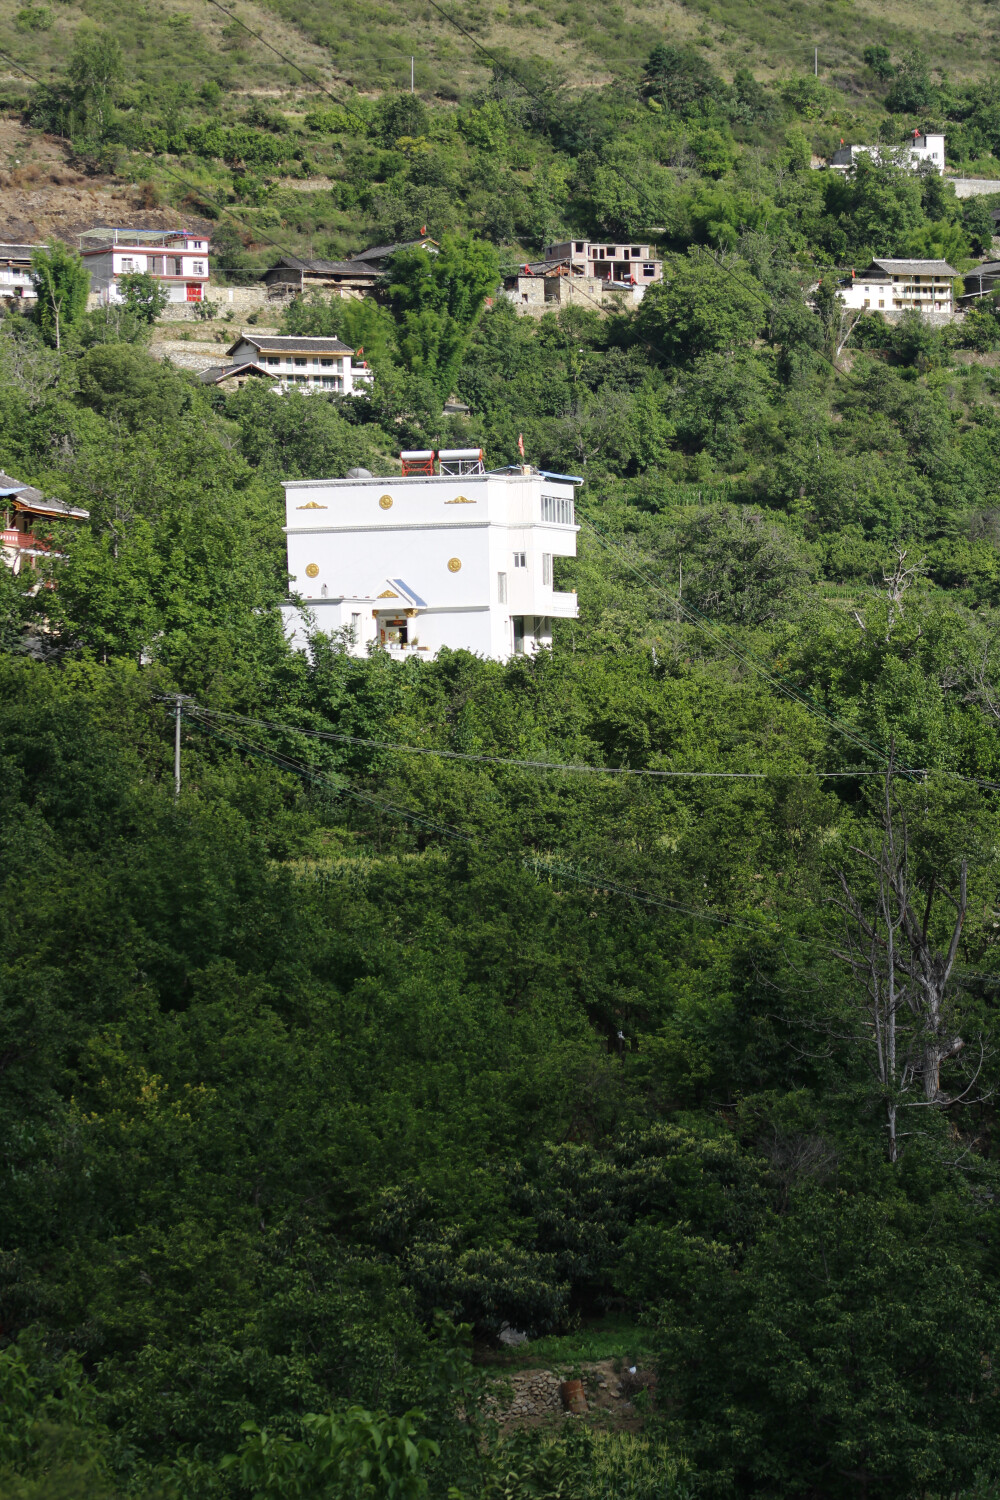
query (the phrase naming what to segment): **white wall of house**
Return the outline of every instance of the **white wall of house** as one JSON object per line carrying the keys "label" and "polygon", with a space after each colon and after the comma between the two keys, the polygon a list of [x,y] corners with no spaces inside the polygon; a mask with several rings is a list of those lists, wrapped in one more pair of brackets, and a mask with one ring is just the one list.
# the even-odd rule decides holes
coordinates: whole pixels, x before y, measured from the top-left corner
{"label": "white wall of house", "polygon": [[354,356],[349,352],[341,354],[308,351],[301,353],[284,351],[278,352],[259,350],[255,344],[244,339],[232,352],[229,358],[235,364],[256,362],[278,376],[274,389],[284,392],[295,385],[304,390],[334,393],[353,394],[367,388],[372,381],[372,370],[354,363]]}
{"label": "white wall of house", "polygon": [[210,273],[207,239],[190,238],[182,245],[170,247],[139,242],[133,244],[119,243],[83,253],[85,263],[90,271],[92,289],[103,302],[118,302],[122,300],[117,278],[123,275],[142,272],[152,275],[166,287],[170,303],[204,300]]}
{"label": "white wall of house", "polygon": [[27,269],[16,267],[0,266],[0,297],[35,298],[36,292]]}
{"label": "white wall of house", "polygon": [[954,312],[953,282],[950,278],[928,274],[901,274],[883,278],[867,277],[861,272],[839,290],[846,308],[880,312],[888,314],[914,309],[924,312],[952,316]]}
{"label": "white wall of house", "polygon": [[876,145],[853,145],[836,153],[830,164],[834,170],[846,172],[854,166],[861,155],[868,155],[876,162],[896,162],[911,170],[916,170],[924,163],[928,163],[943,174],[945,169],[945,134],[932,134],[912,136],[902,147],[880,147]]}
{"label": "white wall of house", "polygon": [[[286,482],[288,568],[292,592],[301,596],[321,631],[352,629],[357,637],[350,649],[362,656],[369,641],[379,641],[393,656],[433,656],[440,648],[466,649],[501,661],[551,642],[553,618],[577,618],[577,595],[554,588],[553,559],[577,554],[572,483],[521,473]],[[286,624],[296,647],[304,647],[308,623],[292,604],[285,607]]]}

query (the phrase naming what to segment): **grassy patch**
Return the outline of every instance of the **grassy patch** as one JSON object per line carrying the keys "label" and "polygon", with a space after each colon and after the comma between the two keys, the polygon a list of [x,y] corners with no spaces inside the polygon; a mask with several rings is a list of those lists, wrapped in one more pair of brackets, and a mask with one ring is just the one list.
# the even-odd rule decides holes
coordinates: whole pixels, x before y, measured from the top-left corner
{"label": "grassy patch", "polygon": [[492,1352],[488,1362],[510,1368],[554,1367],[571,1366],[617,1358],[634,1361],[652,1357],[654,1347],[652,1331],[628,1319],[607,1318],[590,1323],[567,1335],[545,1337],[532,1340],[513,1349]]}

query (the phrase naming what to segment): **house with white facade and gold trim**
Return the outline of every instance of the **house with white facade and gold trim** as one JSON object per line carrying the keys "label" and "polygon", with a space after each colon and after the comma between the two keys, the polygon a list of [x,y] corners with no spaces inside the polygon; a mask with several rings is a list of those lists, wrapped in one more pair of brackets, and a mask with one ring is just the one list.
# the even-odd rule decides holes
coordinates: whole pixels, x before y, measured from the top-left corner
{"label": "house with white facade and gold trim", "polygon": [[580,478],[544,472],[526,464],[487,471],[480,450],[445,450],[403,456],[403,476],[387,480],[356,469],[344,478],[286,481],[286,540],[292,600],[283,608],[286,626],[294,646],[304,650],[309,634],[347,632],[350,653],[361,656],[378,646],[397,659],[434,656],[441,648],[464,649],[498,661],[551,645],[553,620],[578,617],[576,593],[555,588],[554,559],[576,556],[575,488]]}

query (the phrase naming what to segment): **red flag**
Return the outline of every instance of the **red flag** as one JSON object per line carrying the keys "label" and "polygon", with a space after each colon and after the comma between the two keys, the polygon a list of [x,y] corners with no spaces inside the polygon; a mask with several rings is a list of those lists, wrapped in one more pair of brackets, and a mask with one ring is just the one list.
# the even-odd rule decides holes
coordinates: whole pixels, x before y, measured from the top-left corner
{"label": "red flag", "polygon": [[854,268],[852,268],[852,278],[853,280],[856,276],[856,272]]}
{"label": "red flag", "polygon": [[360,346],[356,352],[358,356],[363,356],[364,352],[363,346]]}
{"label": "red flag", "polygon": [[845,143],[844,138],[840,138],[840,144],[842,147]]}
{"label": "red flag", "polygon": [[427,235],[427,225],[422,225],[421,228],[421,235]]}
{"label": "red flag", "polygon": [[517,445],[519,453],[522,459],[524,460],[525,454],[523,438],[523,434],[519,434],[518,443]]}

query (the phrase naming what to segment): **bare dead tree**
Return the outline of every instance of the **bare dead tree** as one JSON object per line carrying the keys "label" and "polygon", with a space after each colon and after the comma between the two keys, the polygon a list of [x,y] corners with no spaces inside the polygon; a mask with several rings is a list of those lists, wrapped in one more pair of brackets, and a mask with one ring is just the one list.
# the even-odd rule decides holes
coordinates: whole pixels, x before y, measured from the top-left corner
{"label": "bare dead tree", "polygon": [[[904,601],[906,593],[917,577],[925,573],[925,557],[906,568],[907,550],[897,545],[894,550],[896,555],[892,571],[883,570],[884,596],[887,600],[886,641],[890,639],[892,630],[896,622],[904,613]],[[852,611],[853,615],[863,633],[868,628],[859,611]],[[875,589],[876,597],[882,597],[882,590]]]}
{"label": "bare dead tree", "polygon": [[[948,890],[933,877],[923,886],[911,875],[907,821],[894,801],[892,756],[885,778],[881,845],[875,854],[856,846],[852,851],[868,864],[874,876],[874,897],[860,896],[843,872],[838,873],[842,897],[834,902],[844,916],[846,942],[835,955],[847,964],[858,984],[864,1023],[862,1033],[870,1043],[873,1067],[885,1105],[889,1160],[896,1163],[899,1152],[898,1110],[917,1105],[942,1108],[967,1097],[976,1079],[955,1099],[942,1091],[941,1066],[961,1052],[965,1044],[955,1030],[953,1000],[949,988],[967,910],[967,860],[961,860],[957,890]],[[953,908],[954,916],[947,948],[937,949],[930,935],[934,904],[941,897]]]}

